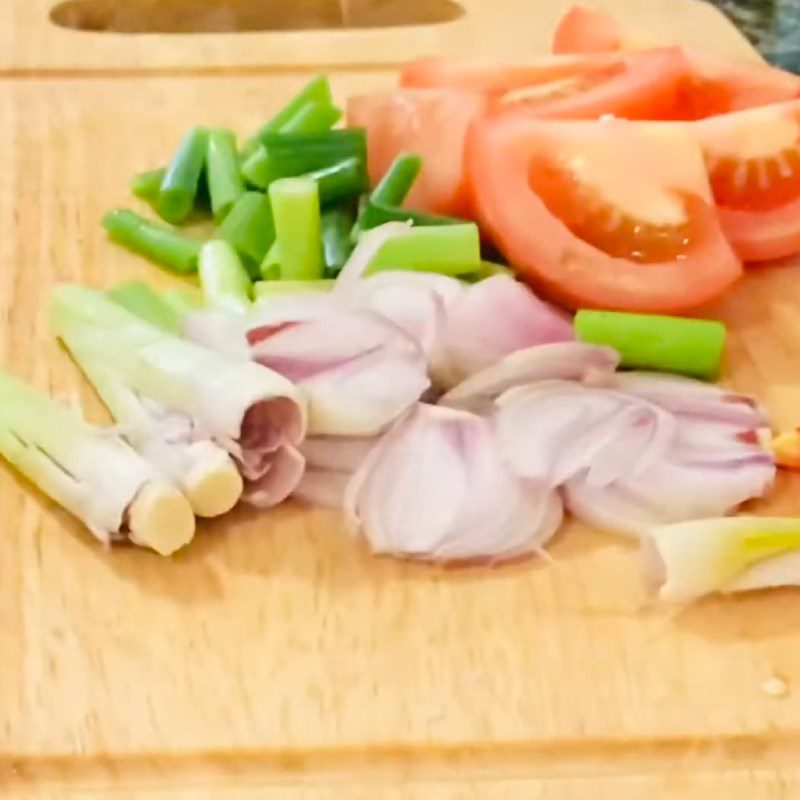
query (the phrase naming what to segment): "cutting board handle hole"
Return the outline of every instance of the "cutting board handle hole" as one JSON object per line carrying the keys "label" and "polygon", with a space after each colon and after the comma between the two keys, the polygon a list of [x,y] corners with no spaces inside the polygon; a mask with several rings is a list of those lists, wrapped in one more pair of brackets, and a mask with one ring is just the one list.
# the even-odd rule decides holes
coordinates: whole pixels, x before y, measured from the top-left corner
{"label": "cutting board handle hole", "polygon": [[457,19],[465,14],[463,8],[454,0],[65,0],[54,7],[50,14],[51,21],[61,27],[85,31],[120,33],[231,33],[242,32],[394,27],[443,23]]}

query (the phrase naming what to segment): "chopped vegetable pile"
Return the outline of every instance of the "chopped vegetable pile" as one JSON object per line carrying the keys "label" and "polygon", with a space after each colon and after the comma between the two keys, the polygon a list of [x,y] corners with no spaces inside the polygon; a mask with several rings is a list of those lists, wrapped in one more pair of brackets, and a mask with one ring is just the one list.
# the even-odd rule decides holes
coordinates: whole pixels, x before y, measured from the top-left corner
{"label": "chopped vegetable pile", "polygon": [[[647,572],[665,601],[800,581],[800,522],[724,515],[769,492],[778,464],[800,466],[800,438],[796,431],[771,439],[767,418],[753,399],[715,385],[723,359],[726,329],[717,321],[669,316],[714,299],[742,275],[742,265],[800,253],[800,79],[764,66],[733,65],[677,47],[648,45],[603,14],[575,7],[557,28],[553,56],[506,66],[430,58],[404,67],[398,90],[348,100],[346,128],[325,77],[317,77],[242,146],[228,129],[196,127],[186,133],[169,162],[135,176],[130,188],[153,214],[115,208],[102,219],[110,239],[182,278],[180,287],[162,293],[137,280],[101,291],[75,285],[58,286],[50,301],[50,325],[113,416],[115,427],[101,430],[9,374],[0,373],[0,453],[104,542],[126,539],[167,556],[191,541],[197,517],[223,516],[241,500],[266,509],[291,497],[341,509],[375,552],[430,561],[491,564],[540,553],[558,530],[565,510],[592,525],[641,538]],[[206,218],[215,232],[202,240],[190,231],[197,218]]]}

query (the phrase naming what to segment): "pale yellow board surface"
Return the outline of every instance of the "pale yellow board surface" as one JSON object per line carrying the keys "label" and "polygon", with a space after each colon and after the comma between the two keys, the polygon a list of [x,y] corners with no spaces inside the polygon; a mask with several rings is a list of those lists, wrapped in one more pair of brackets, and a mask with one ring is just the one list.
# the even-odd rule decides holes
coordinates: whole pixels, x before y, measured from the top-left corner
{"label": "pale yellow board surface", "polygon": [[[383,67],[419,56],[459,53],[500,52],[510,57],[545,51],[555,22],[571,2],[567,0],[459,0],[465,12],[462,18],[442,24],[383,29],[198,35],[128,35],[79,31],[58,27],[49,21],[49,13],[57,0],[1,0],[0,5],[0,73],[13,76],[48,71],[60,74],[86,70],[109,72],[134,69],[206,72],[219,70],[302,68],[351,65]],[[663,40],[707,48],[711,31],[714,50],[750,59],[755,56],[738,33],[713,7],[693,0],[590,0],[589,4],[615,12]],[[124,9],[153,0],[116,0],[120,8]],[[342,0],[355,5],[381,4],[386,0]],[[114,0],[80,0],[88,4],[109,5]],[[270,0],[300,7],[304,0]],[[332,4],[339,0],[315,0],[309,5]],[[405,0],[405,5],[414,8],[414,0]],[[263,0],[239,0],[250,4]]]}
{"label": "pale yellow board surface", "polygon": [[[778,798],[798,783],[793,768],[800,743],[800,594],[792,591],[706,601],[677,616],[647,607],[635,547],[606,535],[566,527],[552,550],[557,565],[535,563],[494,571],[445,571],[372,557],[347,535],[337,514],[289,506],[267,514],[244,510],[202,528],[192,548],[168,562],[134,548],[105,552],[80,527],[3,469],[0,486],[0,622],[0,797],[201,797],[210,781],[209,797],[322,798],[581,798],[698,798],[724,780],[732,798]],[[105,209],[130,201],[126,183],[133,172],[159,163],[191,123],[227,124],[248,132],[303,83],[296,78],[0,81],[0,358],[12,369],[66,399],[80,391],[91,412],[97,412],[75,369],[48,337],[43,306],[55,281],[78,280],[97,286],[134,276],[158,279],[160,272],[106,242],[97,222]],[[735,325],[729,361],[734,384],[763,396],[780,424],[800,423],[800,270],[758,270],[723,304],[722,313]],[[332,78],[338,95],[381,86],[386,76],[338,74]],[[769,509],[797,513],[796,486],[785,480]],[[766,696],[761,684],[775,674],[786,680],[791,692],[781,700]]]}

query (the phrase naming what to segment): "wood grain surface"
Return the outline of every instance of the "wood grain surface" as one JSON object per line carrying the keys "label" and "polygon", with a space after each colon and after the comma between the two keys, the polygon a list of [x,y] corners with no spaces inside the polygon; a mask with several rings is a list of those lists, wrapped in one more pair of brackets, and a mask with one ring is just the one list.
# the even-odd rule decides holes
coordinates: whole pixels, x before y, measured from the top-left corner
{"label": "wood grain surface", "polygon": [[[417,56],[450,53],[502,52],[508,56],[529,54],[546,50],[553,25],[572,0],[458,0],[465,10],[463,18],[443,24],[401,28],[213,35],[129,35],[78,31],[59,27],[50,22],[49,13],[57,0],[1,0],[0,5],[0,75],[23,76],[40,73],[69,74],[86,70],[106,73],[131,70],[197,72],[298,69],[324,66],[385,68]],[[712,29],[715,49],[744,58],[756,58],[742,36],[714,8],[696,0],[592,0],[594,5],[612,10],[665,39],[695,46],[707,46],[707,32]],[[147,0],[117,0],[122,9]],[[301,0],[270,0],[295,5]],[[109,0],[80,0],[89,3]],[[413,9],[414,0],[406,0]]]}
{"label": "wood grain surface", "polygon": [[[0,553],[0,798],[192,800],[372,800],[584,800],[701,800],[715,794],[734,800],[789,800],[800,795],[800,677],[799,594],[790,590],[706,601],[680,613],[651,608],[640,583],[636,548],[627,542],[573,525],[565,527],[552,551],[556,564],[532,563],[495,571],[447,571],[370,557],[346,532],[337,514],[290,505],[265,515],[242,509],[223,521],[203,525],[192,548],[167,562],[135,548],[105,552],[76,523],[4,468],[0,472],[0,511],[4,540]],[[47,331],[44,309],[49,290],[58,281],[79,280],[98,287],[135,276],[166,282],[160,272],[106,242],[98,220],[107,208],[131,202],[126,186],[133,172],[161,162],[187,127],[195,123],[229,125],[247,134],[304,83],[304,75],[185,77],[152,74],[0,80],[0,353],[4,364],[63,398],[80,397],[93,418],[102,419],[100,408]],[[728,381],[764,397],[778,424],[800,424],[800,267],[755,270],[716,310],[732,326]],[[339,96],[387,84],[385,72],[347,69],[332,75]],[[760,511],[799,513],[798,482],[787,477]],[[761,689],[772,675],[787,681],[789,695],[775,700]]]}

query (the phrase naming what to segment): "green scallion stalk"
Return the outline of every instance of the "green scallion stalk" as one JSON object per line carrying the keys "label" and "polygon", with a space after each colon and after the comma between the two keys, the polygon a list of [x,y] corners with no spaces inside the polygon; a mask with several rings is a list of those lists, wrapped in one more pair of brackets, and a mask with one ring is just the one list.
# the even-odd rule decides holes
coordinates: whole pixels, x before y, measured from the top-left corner
{"label": "green scallion stalk", "polygon": [[197,265],[201,243],[150,221],[127,209],[115,209],[107,213],[101,222],[112,240],[145,257],[157,264],[177,274],[191,274],[197,271]]}
{"label": "green scallion stalk", "polygon": [[205,308],[205,298],[202,292],[199,288],[192,286],[187,286],[166,290],[160,293],[161,300],[172,309],[179,321],[188,314]]}
{"label": "green scallion stalk", "polygon": [[[271,136],[305,137],[328,133],[341,116],[341,110],[332,105],[309,102],[300,108],[295,115],[278,130],[270,131],[261,136],[261,146],[243,163],[242,172],[248,182],[257,187],[266,189],[270,182],[281,177],[288,177],[301,174],[312,169],[327,165],[330,162],[318,163],[306,168],[295,169],[287,174],[287,170],[281,168],[283,155],[272,156],[267,141]],[[346,155],[352,155],[349,151]]]}
{"label": "green scallion stalk", "polygon": [[370,199],[362,206],[358,221],[358,229],[367,230],[384,224],[388,222],[401,221],[399,222],[411,221],[415,227],[449,226],[467,223],[464,219],[432,214],[399,207],[376,203]]}
{"label": "green scallion stalk", "polygon": [[321,219],[321,228],[325,274],[329,277],[335,277],[341,270],[352,252],[353,248],[350,238],[350,233],[354,224],[355,216],[351,209],[344,207],[338,207],[323,213]]}
{"label": "green scallion stalk", "polygon": [[279,280],[281,276],[281,261],[279,244],[276,240],[268,251],[260,266],[260,271],[262,280],[269,281]]}
{"label": "green scallion stalk", "polygon": [[265,134],[273,132],[278,132],[300,112],[307,103],[317,103],[323,105],[333,105],[333,98],[328,77],[324,75],[319,75],[314,78],[277,113],[244,145],[243,150],[252,154],[254,145],[260,144],[260,137]]}
{"label": "green scallion stalk", "polygon": [[179,224],[187,218],[194,207],[201,175],[205,163],[207,144],[207,131],[202,128],[193,128],[185,135],[177,151],[166,170],[161,185],[157,205],[157,209],[162,218],[173,224]]}
{"label": "green scallion stalk", "polygon": [[259,277],[259,267],[264,257],[275,239],[274,223],[269,198],[261,192],[250,191],[244,193],[233,206],[218,230],[218,237],[228,242],[240,256],[244,266],[251,278]]}
{"label": "green scallion stalk", "polygon": [[182,315],[178,313],[166,302],[144,281],[132,280],[118,284],[107,291],[108,296],[115,302],[141,318],[169,333],[177,334],[180,330],[180,322]]}
{"label": "green scallion stalk", "polygon": [[397,157],[374,189],[370,198],[374,203],[392,206],[400,206],[406,198],[422,167],[422,160],[420,156],[409,154],[402,154]]}
{"label": "green scallion stalk", "polygon": [[719,373],[724,347],[726,332],[724,325],[715,321],[606,311],[580,310],[575,317],[575,331],[581,341],[593,344],[611,346],[620,352],[622,366],[637,369],[666,371],[708,380],[714,379]]}
{"label": "green scallion stalk", "polygon": [[331,291],[336,281],[332,279],[320,279],[318,280],[265,280],[257,282],[253,285],[255,299],[256,303],[265,302],[278,295],[289,294],[299,294],[307,292],[326,292]]}
{"label": "green scallion stalk", "polygon": [[215,219],[218,223],[222,221],[245,190],[244,183],[239,170],[239,162],[234,134],[226,129],[213,129],[207,133],[206,167],[207,179],[212,211]]}
{"label": "green scallion stalk", "polygon": [[291,280],[312,280],[322,278],[323,274],[319,196],[317,184],[308,178],[287,178],[275,182],[270,186],[269,193],[275,224],[276,240],[279,249],[281,278]]}
{"label": "green scallion stalk", "polygon": [[138,198],[155,206],[158,199],[162,182],[166,171],[165,167],[139,173],[131,180],[131,189],[133,194]]}
{"label": "green scallion stalk", "polygon": [[413,228],[406,235],[386,241],[373,259],[367,271],[369,273],[387,269],[400,269],[432,272],[452,276],[459,276],[475,272],[481,264],[479,230],[474,223],[464,223],[459,225]]}
{"label": "green scallion stalk", "polygon": [[202,246],[199,261],[199,275],[202,288],[208,305],[215,308],[236,313],[246,313],[250,307],[251,282],[249,276],[231,245],[224,240],[212,240]]}
{"label": "green scallion stalk", "polygon": [[309,102],[300,108],[296,114],[280,129],[280,133],[285,135],[322,133],[331,129],[341,119],[342,110],[330,103]]}
{"label": "green scallion stalk", "polygon": [[365,190],[367,185],[367,178],[364,163],[360,158],[351,157],[338,162],[330,166],[309,172],[305,176],[315,181],[318,187],[320,203],[323,207],[344,201],[356,200]]}

